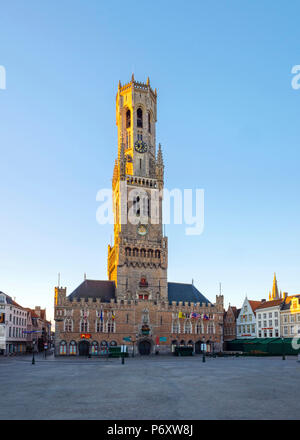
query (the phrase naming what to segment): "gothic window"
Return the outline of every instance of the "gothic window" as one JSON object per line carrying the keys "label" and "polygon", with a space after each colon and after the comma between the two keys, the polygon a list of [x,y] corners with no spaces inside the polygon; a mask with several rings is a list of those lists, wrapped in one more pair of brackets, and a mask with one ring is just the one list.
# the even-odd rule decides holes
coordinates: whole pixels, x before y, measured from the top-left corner
{"label": "gothic window", "polygon": [[152,249],[148,249],[148,253],[147,251],[148,255],[148,257],[151,258],[153,257],[153,250]]}
{"label": "gothic window", "polygon": [[145,249],[141,249],[140,254],[141,252],[141,257],[146,257],[146,250]]}
{"label": "gothic window", "polygon": [[201,323],[199,322],[197,322],[196,327],[196,333],[198,334],[202,334],[203,332],[203,327]]}
{"label": "gothic window", "polygon": [[130,128],[131,124],[131,113],[129,109],[128,109],[126,113],[126,128]]}
{"label": "gothic window", "polygon": [[133,203],[133,211],[136,216],[139,216],[140,214],[140,197],[138,196],[134,198]]}
{"label": "gothic window", "polygon": [[113,320],[109,319],[107,323],[107,333],[114,333],[115,331],[115,322]]}
{"label": "gothic window", "polygon": [[151,116],[149,111],[148,116],[148,132],[151,133]]}
{"label": "gothic window", "polygon": [[65,321],[65,332],[72,332],[72,330],[73,324],[72,319],[68,318]]}
{"label": "gothic window", "polygon": [[96,332],[104,332],[104,322],[102,319],[102,321],[99,319],[97,319],[96,322]]}
{"label": "gothic window", "polygon": [[60,355],[66,355],[66,349],[67,345],[65,341],[61,341],[60,344]]}
{"label": "gothic window", "polygon": [[155,251],[155,256],[156,258],[160,258],[160,251],[158,250]]}
{"label": "gothic window", "polygon": [[131,256],[131,250],[128,246],[125,250],[126,257],[127,256]]}
{"label": "gothic window", "polygon": [[138,108],[137,111],[137,127],[142,128],[143,128],[143,112],[141,108]]}
{"label": "gothic window", "polygon": [[133,251],[133,256],[138,256],[139,252],[137,248],[134,248]]}
{"label": "gothic window", "polygon": [[77,353],[77,346],[76,341],[71,341],[69,347],[69,354],[72,355],[76,355]]}
{"label": "gothic window", "polygon": [[172,333],[180,333],[180,324],[178,319],[174,321],[173,320],[172,327]]}
{"label": "gothic window", "polygon": [[80,331],[83,332],[87,332],[88,330],[88,321],[86,320],[81,320],[80,327]]}
{"label": "gothic window", "polygon": [[191,320],[187,320],[186,322],[185,320],[184,329],[184,333],[192,333],[192,325],[190,321]]}

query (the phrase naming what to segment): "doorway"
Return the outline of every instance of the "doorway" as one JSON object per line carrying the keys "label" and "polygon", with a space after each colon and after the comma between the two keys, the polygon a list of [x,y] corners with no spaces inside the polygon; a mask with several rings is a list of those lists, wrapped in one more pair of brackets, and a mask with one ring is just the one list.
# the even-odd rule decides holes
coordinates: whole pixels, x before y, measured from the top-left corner
{"label": "doorway", "polygon": [[140,355],[149,355],[151,351],[151,343],[149,341],[145,340],[141,341],[140,341],[138,345],[138,348]]}

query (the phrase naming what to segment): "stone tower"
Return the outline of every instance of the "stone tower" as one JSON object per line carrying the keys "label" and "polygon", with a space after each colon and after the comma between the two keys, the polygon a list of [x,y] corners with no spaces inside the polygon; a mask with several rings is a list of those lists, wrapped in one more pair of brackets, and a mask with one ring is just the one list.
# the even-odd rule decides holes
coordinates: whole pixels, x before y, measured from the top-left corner
{"label": "stone tower", "polygon": [[157,93],[150,86],[149,77],[146,83],[136,82],[133,74],[131,82],[122,86],[120,81],[116,98],[116,122],[118,129],[118,156],[115,162],[112,183],[114,215],[114,247],[108,246],[108,278],[116,283],[116,299],[161,300],[167,300],[167,277],[168,253],[167,238],[163,236],[162,221],[162,193],[164,182],[164,167],[161,146],[156,150]]}

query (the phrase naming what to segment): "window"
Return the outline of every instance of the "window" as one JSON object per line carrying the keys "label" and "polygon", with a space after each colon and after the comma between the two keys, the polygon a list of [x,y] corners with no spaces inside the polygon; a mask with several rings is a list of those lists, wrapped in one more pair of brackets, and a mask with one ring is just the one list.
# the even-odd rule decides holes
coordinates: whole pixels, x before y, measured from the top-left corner
{"label": "window", "polygon": [[267,338],[267,331],[264,331],[264,338]]}
{"label": "window", "polygon": [[288,315],[284,315],[284,323],[288,323]]}
{"label": "window", "polygon": [[66,347],[67,345],[65,341],[61,341],[60,344],[60,355],[66,355]]}
{"label": "window", "polygon": [[258,333],[258,334],[259,339],[262,335],[262,332],[260,330]]}
{"label": "window", "polygon": [[5,303],[5,299],[4,295],[0,295],[0,303]]}
{"label": "window", "polygon": [[83,332],[87,332],[88,330],[88,322],[86,321],[81,321],[80,327],[80,331]]}
{"label": "window", "polygon": [[175,320],[174,322],[173,320],[172,327],[172,333],[180,333],[180,327],[179,320]]}
{"label": "window", "polygon": [[258,327],[261,328],[261,321],[258,321]]}
{"label": "window", "polygon": [[107,323],[107,332],[110,333],[114,333],[115,331],[115,322],[113,320],[109,320]]}
{"label": "window", "polygon": [[255,325],[253,325],[251,326],[252,330],[251,330],[253,334],[255,331]]}
{"label": "window", "polygon": [[271,329],[269,332],[269,337],[272,338],[273,337],[273,333]]}
{"label": "window", "polygon": [[269,320],[269,327],[272,327],[272,320]]}
{"label": "window", "polygon": [[286,326],[284,326],[283,331],[284,335],[288,335],[288,327]]}
{"label": "window", "polygon": [[261,314],[258,314],[258,319],[261,319]]}
{"label": "window", "polygon": [[290,328],[290,335],[294,335],[294,327],[293,324]]}
{"label": "window", "polygon": [[185,322],[184,327],[184,333],[192,333],[192,325],[190,321],[189,320]]}
{"label": "window", "polygon": [[266,313],[263,313],[263,319],[266,319],[267,315]]}
{"label": "window", "polygon": [[269,318],[272,318],[272,312],[269,313]]}
{"label": "window", "polygon": [[275,319],[275,325],[277,328],[278,324],[278,319]]}
{"label": "window", "polygon": [[102,322],[99,318],[97,321],[96,319],[96,332],[104,332],[104,323],[102,319]]}
{"label": "window", "polygon": [[290,318],[290,322],[293,323],[294,323],[294,315],[291,315]]}
{"label": "window", "polygon": [[249,315],[249,321],[252,322],[252,315]]}
{"label": "window", "polygon": [[274,314],[275,318],[278,318],[278,312],[275,312]]}
{"label": "window", "polygon": [[267,321],[263,321],[263,326],[266,327],[267,327]]}
{"label": "window", "polygon": [[198,321],[196,325],[196,333],[198,334],[202,334],[203,332],[203,328],[202,324]]}
{"label": "window", "polygon": [[275,331],[275,337],[279,337],[279,332],[277,328]]}
{"label": "window", "polygon": [[143,112],[141,108],[138,108],[137,111],[137,127],[142,128],[143,128]]}
{"label": "window", "polygon": [[129,109],[128,109],[126,113],[126,128],[130,128],[131,124],[131,113]]}
{"label": "window", "polygon": [[76,355],[77,353],[77,345],[75,341],[71,341],[70,343],[69,350],[69,354],[72,355]]}
{"label": "window", "polygon": [[151,116],[149,111],[148,116],[148,132],[151,133]]}
{"label": "window", "polygon": [[65,320],[65,332],[72,332],[72,319],[69,318]]}

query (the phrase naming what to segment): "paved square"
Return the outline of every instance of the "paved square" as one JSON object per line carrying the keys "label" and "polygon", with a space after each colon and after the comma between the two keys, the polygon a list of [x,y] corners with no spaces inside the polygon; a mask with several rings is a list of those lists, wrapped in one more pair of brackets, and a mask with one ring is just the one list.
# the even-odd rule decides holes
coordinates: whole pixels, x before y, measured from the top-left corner
{"label": "paved square", "polygon": [[255,358],[249,357],[208,359],[203,364],[201,356],[177,358],[163,355],[155,357],[139,357],[126,359],[123,366],[120,359],[50,358],[45,361],[38,358],[36,365],[31,365],[31,357],[13,358],[0,358],[1,392],[4,399],[1,409],[0,419],[177,419],[300,419],[300,366],[295,357],[289,357],[285,362],[279,358]]}

